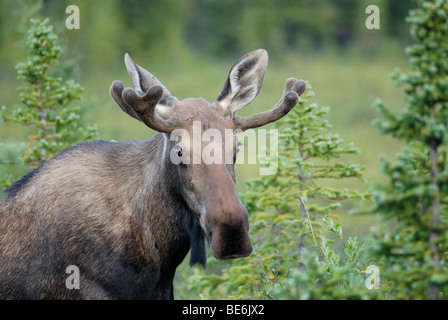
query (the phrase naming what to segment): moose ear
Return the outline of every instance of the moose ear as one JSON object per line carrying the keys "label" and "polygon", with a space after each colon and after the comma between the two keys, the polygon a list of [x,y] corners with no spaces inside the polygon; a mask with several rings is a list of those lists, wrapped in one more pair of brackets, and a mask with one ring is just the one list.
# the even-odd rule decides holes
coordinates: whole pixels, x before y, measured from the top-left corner
{"label": "moose ear", "polygon": [[216,102],[223,110],[225,114],[233,116],[238,110],[246,106],[253,101],[261,89],[268,61],[268,54],[266,50],[262,49],[258,49],[247,54],[241,58],[239,60],[231,69],[225,85],[217,99]]}
{"label": "moose ear", "polygon": [[132,59],[129,54],[125,53],[125,64],[133,86],[138,95],[143,95],[148,90],[150,86],[159,82],[153,75],[146,70],[135,63]]}
{"label": "moose ear", "polygon": [[134,89],[138,96],[144,95],[152,86],[156,85],[160,85],[163,89],[163,96],[159,103],[159,104],[167,106],[173,106],[177,100],[170,92],[159,80],[148,71],[142,67],[136,64],[132,59],[129,54],[125,53],[125,64],[132,83],[134,87]]}

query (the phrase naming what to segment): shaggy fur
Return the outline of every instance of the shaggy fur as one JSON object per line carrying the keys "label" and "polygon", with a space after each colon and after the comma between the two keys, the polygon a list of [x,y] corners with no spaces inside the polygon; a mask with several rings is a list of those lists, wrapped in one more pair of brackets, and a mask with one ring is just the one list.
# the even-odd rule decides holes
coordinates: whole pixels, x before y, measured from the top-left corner
{"label": "shaggy fur", "polygon": [[[165,299],[174,298],[172,282],[175,270],[192,247],[191,262],[205,265],[204,237],[197,218],[172,186],[179,181],[178,169],[162,153],[164,140],[161,134],[156,134],[152,139],[141,142],[114,143],[101,141],[81,144],[67,149],[24,177],[6,190],[6,197],[0,205],[0,299]],[[80,270],[80,290],[68,290],[64,284],[68,276],[65,272],[68,265],[76,265]],[[169,185],[164,181],[173,181]]]}

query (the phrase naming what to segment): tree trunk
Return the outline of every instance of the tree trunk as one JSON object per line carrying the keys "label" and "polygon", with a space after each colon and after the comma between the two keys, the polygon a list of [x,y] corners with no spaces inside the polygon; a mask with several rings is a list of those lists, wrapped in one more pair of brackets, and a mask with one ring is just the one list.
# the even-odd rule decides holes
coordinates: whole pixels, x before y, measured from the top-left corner
{"label": "tree trunk", "polygon": [[[438,144],[435,140],[430,145],[429,156],[430,166],[431,182],[435,187],[435,191],[431,200],[430,220],[429,246],[432,253],[432,258],[435,272],[440,269],[440,253],[439,248],[437,242],[439,238],[439,231],[437,228],[440,222],[440,189],[438,183],[439,170],[438,167]],[[434,283],[430,283],[428,287],[428,300],[434,300],[438,299],[440,290],[440,286]]]}

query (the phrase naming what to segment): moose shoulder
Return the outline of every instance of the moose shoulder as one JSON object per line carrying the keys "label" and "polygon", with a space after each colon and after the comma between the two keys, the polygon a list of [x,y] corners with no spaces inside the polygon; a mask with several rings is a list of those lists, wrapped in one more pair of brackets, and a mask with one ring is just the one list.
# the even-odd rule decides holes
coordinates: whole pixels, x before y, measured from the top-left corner
{"label": "moose shoulder", "polygon": [[[193,163],[185,158],[204,147],[203,142],[196,142],[184,136],[191,135],[193,123],[200,123],[202,131],[212,128],[219,131],[255,128],[277,120],[289,112],[305,89],[304,81],[291,78],[286,81],[284,92],[278,104],[268,111],[244,118],[236,116],[236,112],[251,102],[260,91],[267,63],[267,52],[261,49],[245,55],[233,66],[223,89],[214,103],[191,98],[180,101],[174,96],[150,73],[133,62],[129,55],[125,55],[125,61],[134,89],[124,87],[120,81],[115,81],[110,88],[111,96],[124,112],[159,132],[147,141],[117,143],[101,141],[80,144],[66,149],[31,172],[5,191],[5,197],[0,205],[0,299],[172,299],[174,271],[191,249],[190,264],[198,263],[206,266],[205,237],[213,255],[220,260],[248,256],[252,253],[247,210],[240,201],[235,185],[234,164],[224,161]],[[72,264],[79,269],[79,286],[74,289],[66,286],[66,268]],[[181,142],[172,140],[170,136],[177,129],[182,129]],[[236,156],[238,142],[235,135],[230,147]],[[215,141],[224,150],[226,143]],[[171,161],[177,156],[181,161]]]}

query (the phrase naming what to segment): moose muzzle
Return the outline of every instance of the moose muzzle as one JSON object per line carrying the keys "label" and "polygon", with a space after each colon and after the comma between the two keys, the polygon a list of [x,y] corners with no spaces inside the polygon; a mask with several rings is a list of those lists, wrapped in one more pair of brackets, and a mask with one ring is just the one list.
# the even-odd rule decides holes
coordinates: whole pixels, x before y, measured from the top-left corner
{"label": "moose muzzle", "polygon": [[248,214],[246,208],[239,202],[235,211],[229,212],[208,212],[202,221],[203,227],[206,232],[210,247],[210,251],[215,258],[222,259],[230,259],[250,256],[253,250],[253,247],[249,235],[249,229]]}
{"label": "moose muzzle", "polygon": [[243,257],[247,257],[252,253],[253,247],[249,236],[248,231],[244,226],[240,225],[221,225],[215,229],[217,230],[211,234],[210,250],[215,258],[222,259],[230,259]]}

